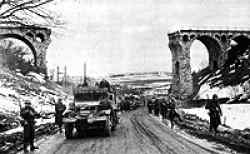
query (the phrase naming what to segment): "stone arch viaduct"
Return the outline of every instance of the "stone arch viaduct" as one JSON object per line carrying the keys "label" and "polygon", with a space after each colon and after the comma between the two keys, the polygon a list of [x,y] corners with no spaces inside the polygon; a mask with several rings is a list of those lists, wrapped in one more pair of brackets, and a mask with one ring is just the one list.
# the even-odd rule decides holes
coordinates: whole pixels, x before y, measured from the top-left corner
{"label": "stone arch viaduct", "polygon": [[237,44],[246,48],[249,47],[250,31],[238,30],[186,30],[182,29],[168,34],[169,40],[169,47],[171,51],[172,55],[172,72],[174,76],[173,81],[171,88],[172,92],[179,96],[182,100],[183,99],[187,98],[193,94],[193,83],[191,71],[190,60],[190,48],[194,40],[198,40],[202,42],[206,47],[208,51],[209,59],[209,67],[212,71],[222,67],[229,56],[227,51],[231,48],[231,40],[234,40]]}
{"label": "stone arch viaduct", "polygon": [[1,39],[12,38],[17,39],[25,43],[31,50],[33,54],[34,58],[34,65],[41,71],[46,74],[47,69],[46,62],[47,64],[46,57],[46,52],[51,41],[50,37],[51,33],[51,30],[47,28],[45,28],[34,26],[22,26],[18,27],[8,26],[2,26],[4,27],[0,27],[0,41]]}

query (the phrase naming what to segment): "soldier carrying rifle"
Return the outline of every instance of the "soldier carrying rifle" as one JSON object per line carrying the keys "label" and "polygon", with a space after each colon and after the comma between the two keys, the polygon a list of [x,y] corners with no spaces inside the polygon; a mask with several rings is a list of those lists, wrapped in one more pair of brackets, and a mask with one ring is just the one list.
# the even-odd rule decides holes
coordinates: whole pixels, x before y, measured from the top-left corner
{"label": "soldier carrying rifle", "polygon": [[31,102],[28,100],[26,100],[25,103],[25,107],[21,109],[21,110],[20,114],[22,118],[21,125],[23,126],[24,130],[24,141],[23,139],[24,146],[24,150],[25,154],[27,151],[28,153],[27,146],[30,145],[30,150],[33,151],[36,149],[38,149],[38,147],[34,145],[34,141],[35,131],[34,127],[35,125],[35,118],[41,117],[40,116],[34,109],[31,105]]}
{"label": "soldier carrying rifle", "polygon": [[66,109],[66,106],[62,103],[62,99],[60,97],[58,101],[55,105],[55,124],[58,125],[60,133],[62,133],[62,126],[63,122],[62,121],[63,117],[63,113]]}
{"label": "soldier carrying rifle", "polygon": [[168,98],[169,103],[168,101],[169,114],[169,118],[171,126],[171,129],[175,128],[174,127],[176,117],[179,121],[183,121],[180,116],[176,111],[176,104],[175,106],[176,102],[176,98],[175,100],[174,95],[170,94]]}
{"label": "soldier carrying rifle", "polygon": [[218,99],[218,96],[215,94],[214,93],[212,101],[210,101],[206,104],[205,109],[208,109],[209,111],[210,120],[210,124],[209,131],[211,132],[213,129],[215,134],[217,133],[217,129],[220,124],[221,124],[221,120],[220,118],[222,115],[222,111],[220,107],[219,103],[217,99]]}

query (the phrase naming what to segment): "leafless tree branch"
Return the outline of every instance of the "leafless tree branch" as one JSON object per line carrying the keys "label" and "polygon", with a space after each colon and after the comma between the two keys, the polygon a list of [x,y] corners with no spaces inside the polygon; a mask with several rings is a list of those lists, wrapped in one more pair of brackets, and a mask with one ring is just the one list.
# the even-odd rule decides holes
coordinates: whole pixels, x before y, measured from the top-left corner
{"label": "leafless tree branch", "polygon": [[[0,24],[4,24],[9,23],[7,24],[13,23],[27,25],[35,25],[56,26],[60,26],[64,23],[61,21],[59,21],[55,15],[47,10],[43,6],[55,0],[0,0]],[[45,23],[40,23],[38,22],[42,21]]]}

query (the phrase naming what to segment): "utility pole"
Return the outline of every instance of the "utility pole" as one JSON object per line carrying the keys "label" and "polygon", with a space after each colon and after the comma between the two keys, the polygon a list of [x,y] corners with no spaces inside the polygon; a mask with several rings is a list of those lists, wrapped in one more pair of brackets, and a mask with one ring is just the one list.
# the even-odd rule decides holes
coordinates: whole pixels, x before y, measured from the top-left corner
{"label": "utility pole", "polygon": [[84,62],[84,76],[83,80],[85,81],[83,81],[84,83],[82,84],[87,85],[87,81],[86,72],[86,62]]}
{"label": "utility pole", "polygon": [[59,80],[60,70],[59,66],[57,66],[57,83],[59,83]]}
{"label": "utility pole", "polygon": [[67,68],[65,64],[64,69],[64,85],[66,88],[67,80]]}

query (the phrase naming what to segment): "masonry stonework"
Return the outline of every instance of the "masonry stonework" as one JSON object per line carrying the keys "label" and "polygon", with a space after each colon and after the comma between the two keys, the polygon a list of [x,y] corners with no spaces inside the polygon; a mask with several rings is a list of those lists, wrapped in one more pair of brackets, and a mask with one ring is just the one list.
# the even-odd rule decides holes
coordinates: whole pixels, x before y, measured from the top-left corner
{"label": "masonry stonework", "polygon": [[41,70],[46,74],[47,68],[46,64],[47,64],[46,58],[46,54],[48,47],[51,42],[50,35],[51,35],[51,31],[50,29],[34,26],[22,27],[24,26],[18,27],[6,26],[4,27],[0,27],[0,39],[13,38],[23,41],[32,51],[34,56],[35,64],[36,67]]}
{"label": "masonry stonework", "polygon": [[169,40],[169,47],[171,51],[172,55],[172,73],[174,74],[173,81],[171,88],[171,92],[179,98],[179,99],[184,100],[195,94],[194,93],[193,82],[191,69],[190,62],[190,49],[192,44],[194,40],[198,40],[202,42],[206,47],[208,51],[209,59],[209,67],[212,72],[223,66],[228,57],[228,51],[230,47],[231,40],[233,40],[240,44],[241,39],[236,39],[239,38],[246,37],[250,38],[250,31],[221,30],[180,30],[175,32],[168,34]]}

